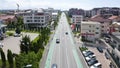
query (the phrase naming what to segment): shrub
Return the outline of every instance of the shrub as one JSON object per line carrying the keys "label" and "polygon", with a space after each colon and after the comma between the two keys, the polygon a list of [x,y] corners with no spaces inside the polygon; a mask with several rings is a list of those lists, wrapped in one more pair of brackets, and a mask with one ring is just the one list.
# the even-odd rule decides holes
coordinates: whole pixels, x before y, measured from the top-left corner
{"label": "shrub", "polygon": [[88,50],[88,48],[84,47],[80,47],[78,48],[82,51]]}
{"label": "shrub", "polygon": [[13,36],[13,34],[14,33],[10,32],[5,33],[9,36]]}

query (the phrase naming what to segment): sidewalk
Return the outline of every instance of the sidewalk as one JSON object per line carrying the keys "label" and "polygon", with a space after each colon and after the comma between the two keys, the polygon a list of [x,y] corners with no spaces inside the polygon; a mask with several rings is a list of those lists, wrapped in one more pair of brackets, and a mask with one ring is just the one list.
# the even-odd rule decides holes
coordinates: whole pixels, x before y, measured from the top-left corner
{"label": "sidewalk", "polygon": [[41,57],[39,68],[44,68],[46,60],[49,50],[50,46],[50,42],[51,42],[54,36],[55,30],[51,31],[54,33],[50,35],[50,38],[48,43],[45,47],[45,50],[44,50],[42,58]]}

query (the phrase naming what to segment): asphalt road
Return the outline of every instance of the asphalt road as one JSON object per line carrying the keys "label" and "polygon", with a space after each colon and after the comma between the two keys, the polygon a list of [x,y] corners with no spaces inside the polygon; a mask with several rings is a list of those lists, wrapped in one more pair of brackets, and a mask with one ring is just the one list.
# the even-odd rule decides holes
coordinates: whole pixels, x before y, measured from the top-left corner
{"label": "asphalt road", "polygon": [[[44,68],[51,68],[52,64],[57,64],[57,67],[60,68],[84,68],[83,66],[84,64],[82,63],[78,54],[78,50],[76,48],[73,38],[71,31],[71,30],[67,21],[66,17],[64,13],[62,13],[60,20],[58,24],[58,26],[56,30],[55,34],[52,41],[51,41],[49,50],[46,61],[45,66]],[[60,39],[60,43],[57,44],[56,41],[56,39]],[[68,32],[68,35],[64,34],[67,32]]]}

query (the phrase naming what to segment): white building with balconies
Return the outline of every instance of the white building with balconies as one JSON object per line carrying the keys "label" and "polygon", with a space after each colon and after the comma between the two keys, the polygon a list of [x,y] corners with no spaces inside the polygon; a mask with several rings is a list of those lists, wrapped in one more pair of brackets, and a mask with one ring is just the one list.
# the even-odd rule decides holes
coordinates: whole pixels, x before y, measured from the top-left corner
{"label": "white building with balconies", "polygon": [[48,24],[50,20],[50,16],[49,13],[44,12],[41,8],[40,10],[34,10],[28,11],[25,13],[24,14],[23,18],[25,26],[25,28],[31,29],[32,28],[38,28],[38,29],[42,27],[46,27]]}
{"label": "white building with balconies", "polygon": [[83,22],[82,20],[81,25],[81,34],[82,38],[86,39],[87,40],[95,41],[97,39],[101,37],[101,24],[98,22],[92,22],[88,21],[84,22],[86,21]]}

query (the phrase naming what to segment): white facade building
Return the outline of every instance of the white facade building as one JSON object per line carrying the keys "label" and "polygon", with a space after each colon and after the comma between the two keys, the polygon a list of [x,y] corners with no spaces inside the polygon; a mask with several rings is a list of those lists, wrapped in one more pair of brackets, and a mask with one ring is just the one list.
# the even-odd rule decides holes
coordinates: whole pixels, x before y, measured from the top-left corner
{"label": "white facade building", "polygon": [[100,38],[101,34],[101,24],[98,22],[89,22],[91,21],[83,22],[82,20],[81,25],[81,33],[82,37],[86,38],[85,39],[94,41],[95,39]]}
{"label": "white facade building", "polygon": [[49,22],[50,18],[50,17],[49,13],[44,12],[42,9],[40,10],[32,10],[25,13],[23,17],[25,26],[27,28],[37,28],[46,27]]}
{"label": "white facade building", "polygon": [[72,15],[72,22],[75,26],[75,31],[80,31],[80,27],[81,23],[83,17],[80,15]]}
{"label": "white facade building", "polygon": [[52,15],[52,19],[55,20],[57,19],[58,13],[57,12],[53,12]]}

